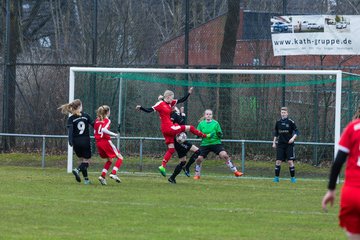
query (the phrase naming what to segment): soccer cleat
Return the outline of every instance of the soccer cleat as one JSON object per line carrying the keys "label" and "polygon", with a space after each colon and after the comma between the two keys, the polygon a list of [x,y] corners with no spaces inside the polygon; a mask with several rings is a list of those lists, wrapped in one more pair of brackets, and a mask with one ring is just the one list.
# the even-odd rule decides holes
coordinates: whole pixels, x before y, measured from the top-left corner
{"label": "soccer cleat", "polygon": [[168,182],[172,184],[176,184],[176,180],[174,178],[170,177],[169,179],[168,177]]}
{"label": "soccer cleat", "polygon": [[79,170],[75,168],[75,169],[72,170],[72,172],[74,175],[77,182],[81,182],[81,179],[79,174]]}
{"label": "soccer cleat", "polygon": [[235,171],[234,173],[235,177],[239,177],[243,175],[243,173],[239,171]]}
{"label": "soccer cleat", "polygon": [[117,183],[121,183],[121,181],[119,177],[115,174],[111,174],[109,175],[111,179],[114,179]]}
{"label": "soccer cleat", "polygon": [[107,185],[106,179],[101,176],[98,178],[98,179],[102,186],[103,185]]}
{"label": "soccer cleat", "polygon": [[195,180],[199,180],[200,178],[200,176],[194,176],[193,179]]}
{"label": "soccer cleat", "polygon": [[91,183],[91,181],[89,180],[84,180],[84,184],[86,185],[90,185]]}
{"label": "soccer cleat", "polygon": [[162,176],[166,177],[166,170],[163,166],[159,166],[158,169]]}
{"label": "soccer cleat", "polygon": [[274,182],[278,183],[279,181],[279,177],[277,176],[275,176],[273,180],[273,182]]}
{"label": "soccer cleat", "polygon": [[190,170],[189,169],[183,168],[184,174],[188,177],[190,177]]}
{"label": "soccer cleat", "polygon": [[297,182],[295,177],[291,177],[290,181],[292,182],[290,183],[296,183]]}

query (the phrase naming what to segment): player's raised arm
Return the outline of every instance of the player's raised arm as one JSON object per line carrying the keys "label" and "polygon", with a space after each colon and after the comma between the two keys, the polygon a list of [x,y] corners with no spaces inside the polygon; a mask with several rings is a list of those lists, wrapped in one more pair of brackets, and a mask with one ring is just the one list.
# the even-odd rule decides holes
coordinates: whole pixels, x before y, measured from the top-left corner
{"label": "player's raised arm", "polygon": [[190,87],[187,94],[183,97],[177,100],[177,103],[182,103],[186,101],[191,94],[193,90],[193,87]]}
{"label": "player's raised arm", "polygon": [[145,108],[140,105],[137,105],[136,108],[136,110],[141,111],[139,110],[149,113],[154,112],[154,109],[152,108]]}

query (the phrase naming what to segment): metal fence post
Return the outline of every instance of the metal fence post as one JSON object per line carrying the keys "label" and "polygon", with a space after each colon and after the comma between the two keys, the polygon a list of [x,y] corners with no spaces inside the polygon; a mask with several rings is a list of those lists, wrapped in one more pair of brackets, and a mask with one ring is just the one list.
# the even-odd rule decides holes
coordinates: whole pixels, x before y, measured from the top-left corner
{"label": "metal fence post", "polygon": [[242,172],[245,173],[245,142],[246,141],[242,140]]}
{"label": "metal fence post", "polygon": [[44,136],[41,137],[43,138],[42,145],[42,168],[45,168],[45,145],[46,137]]}
{"label": "metal fence post", "polygon": [[143,168],[143,138],[140,138],[140,162],[139,171],[142,172]]}

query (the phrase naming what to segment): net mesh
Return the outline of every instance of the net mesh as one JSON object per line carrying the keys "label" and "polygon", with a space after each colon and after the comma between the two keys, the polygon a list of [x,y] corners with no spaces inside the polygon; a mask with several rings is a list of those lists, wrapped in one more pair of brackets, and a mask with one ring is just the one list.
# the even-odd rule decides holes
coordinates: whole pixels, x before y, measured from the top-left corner
{"label": "net mesh", "polygon": [[[111,107],[112,130],[116,132],[118,123],[122,137],[162,137],[159,127],[159,119],[156,113],[149,114],[135,110],[135,106],[151,107],[157,102],[158,96],[163,94],[165,90],[169,89],[175,92],[175,98],[180,98],[186,94],[189,86],[195,87],[193,93],[185,103],[179,105],[185,107],[187,115],[187,123],[196,126],[205,109],[212,109],[214,113],[214,118],[220,122],[224,135],[224,139],[239,140],[272,141],[275,122],[280,118],[280,107],[284,105],[289,108],[289,117],[294,120],[300,131],[297,141],[319,143],[314,145],[300,144],[296,146],[297,160],[319,166],[324,162],[331,162],[333,158],[333,146],[325,146],[320,143],[334,143],[335,99],[336,75],[274,75],[264,74],[260,75],[246,74],[210,74],[118,73],[83,72],[75,74],[75,98],[80,98],[83,102],[86,111],[95,117],[95,112],[98,106],[105,104]],[[360,87],[359,76],[343,73],[341,123],[342,128],[350,121],[359,104],[359,94]],[[275,154],[269,143],[261,142],[246,145],[246,160],[274,160]],[[157,158],[161,158],[166,145],[160,141],[148,141],[143,147],[143,154]],[[224,141],[228,153],[240,160],[243,147],[240,143],[228,142]],[[139,151],[137,142],[122,141],[120,148],[124,154],[137,155]]]}

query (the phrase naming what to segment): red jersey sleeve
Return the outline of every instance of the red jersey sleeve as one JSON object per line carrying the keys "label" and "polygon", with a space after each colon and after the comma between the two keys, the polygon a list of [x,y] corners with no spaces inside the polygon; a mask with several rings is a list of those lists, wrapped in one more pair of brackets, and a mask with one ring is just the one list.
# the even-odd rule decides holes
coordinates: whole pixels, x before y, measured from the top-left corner
{"label": "red jersey sleeve", "polygon": [[158,102],[153,106],[152,107],[154,110],[158,112],[161,111],[161,107],[162,109],[161,104],[163,101],[160,101]]}

